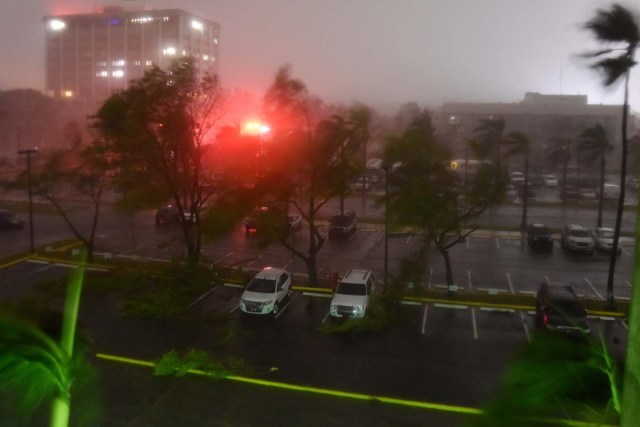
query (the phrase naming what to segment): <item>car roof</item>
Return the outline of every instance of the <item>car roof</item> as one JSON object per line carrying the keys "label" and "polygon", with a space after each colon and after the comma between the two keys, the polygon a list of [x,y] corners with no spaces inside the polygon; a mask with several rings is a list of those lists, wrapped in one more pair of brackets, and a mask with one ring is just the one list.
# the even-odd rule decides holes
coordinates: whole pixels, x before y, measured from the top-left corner
{"label": "car roof", "polygon": [[563,299],[577,299],[576,295],[573,289],[570,285],[561,283],[544,283],[543,285],[547,290],[549,294],[552,298]]}
{"label": "car roof", "polygon": [[258,273],[254,278],[269,279],[274,280],[287,270],[285,270],[281,268],[267,267],[266,267]]}
{"label": "car roof", "polygon": [[366,281],[368,276],[371,273],[370,270],[362,269],[352,269],[343,277],[343,281],[355,282],[357,283]]}
{"label": "car roof", "polygon": [[585,230],[587,229],[583,226],[578,224],[568,224],[567,227],[570,230]]}

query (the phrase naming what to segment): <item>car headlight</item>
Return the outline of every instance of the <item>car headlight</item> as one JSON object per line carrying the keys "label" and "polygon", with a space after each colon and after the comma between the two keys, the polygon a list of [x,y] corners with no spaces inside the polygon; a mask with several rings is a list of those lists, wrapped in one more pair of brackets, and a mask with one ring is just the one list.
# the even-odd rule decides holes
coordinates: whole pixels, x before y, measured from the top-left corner
{"label": "car headlight", "polygon": [[276,300],[267,300],[269,301],[265,301],[262,303],[266,306],[273,305],[275,301]]}
{"label": "car headlight", "polygon": [[362,305],[356,305],[358,306],[354,306],[354,310],[359,312],[364,310],[364,306]]}

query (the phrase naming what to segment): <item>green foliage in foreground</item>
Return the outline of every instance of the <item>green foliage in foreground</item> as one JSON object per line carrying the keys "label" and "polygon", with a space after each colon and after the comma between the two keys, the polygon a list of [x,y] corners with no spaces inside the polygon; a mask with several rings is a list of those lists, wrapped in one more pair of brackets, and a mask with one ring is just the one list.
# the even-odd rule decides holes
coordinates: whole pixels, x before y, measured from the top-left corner
{"label": "green foliage in foreground", "polygon": [[524,427],[543,426],[550,425],[542,419],[549,418],[586,421],[597,423],[616,424],[617,420],[615,387],[617,386],[617,375],[614,365],[603,346],[584,338],[575,338],[553,333],[539,332],[508,369],[497,397],[485,408],[485,414],[469,425],[475,427],[510,427],[515,426]]}

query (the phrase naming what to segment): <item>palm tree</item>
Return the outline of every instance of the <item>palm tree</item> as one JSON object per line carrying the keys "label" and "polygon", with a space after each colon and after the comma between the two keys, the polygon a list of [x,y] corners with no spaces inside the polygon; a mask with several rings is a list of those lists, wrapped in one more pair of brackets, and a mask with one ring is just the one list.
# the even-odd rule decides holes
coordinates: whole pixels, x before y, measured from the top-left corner
{"label": "palm tree", "polygon": [[[636,50],[640,45],[640,25],[635,15],[629,10],[618,4],[613,4],[609,10],[598,9],[595,16],[585,24],[584,28],[592,32],[597,40],[609,46],[615,43],[616,47],[612,47],[584,55],[595,60],[591,67],[603,73],[605,87],[609,86],[624,78],[624,98],[621,127],[622,135],[622,150],[620,184],[621,189],[616,217],[614,236],[614,248],[618,245],[624,205],[627,155],[627,133],[629,86],[630,70],[636,63],[634,58]],[[613,282],[616,260],[616,251],[612,251],[607,284],[607,301],[610,306],[614,306]]]}
{"label": "palm tree", "polygon": [[[609,48],[586,55],[597,60],[592,66],[603,73],[605,86],[609,86],[624,78],[624,98],[621,128],[622,134],[622,156],[620,182],[620,194],[617,210],[613,246],[617,247],[619,239],[624,203],[627,160],[627,125],[630,70],[635,64],[635,53],[640,45],[640,22],[632,12],[618,4],[614,4],[610,9],[597,9],[595,17],[585,24],[585,29],[591,31],[597,40],[610,46],[615,43],[615,48]],[[637,403],[640,399],[640,360],[637,356],[640,348],[640,329],[635,327],[630,329],[628,339],[628,351],[623,388],[621,426],[628,427],[635,425],[640,417],[640,407]],[[630,323],[637,325],[640,321],[640,265],[638,258],[640,254],[640,239],[636,239],[635,248],[636,259],[633,280],[635,290],[632,295],[630,314]],[[607,284],[607,300],[610,306],[614,305],[613,292],[613,281],[616,259],[616,251],[612,251]],[[640,231],[640,211],[636,210],[636,236]]]}
{"label": "palm tree", "polygon": [[562,177],[562,199],[564,202],[566,189],[568,165],[572,157],[572,148],[573,142],[570,138],[556,137],[549,140],[549,144],[546,148],[545,152],[547,157],[550,162],[556,165],[561,164],[563,168]]}
{"label": "palm tree", "polygon": [[498,171],[501,171],[501,147],[505,140],[504,131],[505,133],[505,122],[503,118],[491,118],[482,120],[480,125],[473,131],[478,135],[471,144],[472,149],[478,158],[483,159],[493,157]]}
{"label": "palm tree", "polygon": [[514,131],[509,133],[503,142],[505,149],[504,156],[508,158],[516,156],[520,156],[524,158],[524,176],[523,199],[523,205],[520,229],[523,231],[527,228],[527,223],[528,195],[529,189],[528,185],[529,179],[529,163],[531,147],[530,141],[527,135],[522,132]]}
{"label": "palm tree", "polygon": [[597,227],[602,227],[602,215],[604,199],[604,189],[606,162],[606,153],[613,151],[613,146],[607,138],[606,131],[600,123],[594,126],[586,129],[580,134],[579,148],[581,152],[587,161],[595,163],[599,162],[600,171],[599,186],[599,201],[597,221]]}

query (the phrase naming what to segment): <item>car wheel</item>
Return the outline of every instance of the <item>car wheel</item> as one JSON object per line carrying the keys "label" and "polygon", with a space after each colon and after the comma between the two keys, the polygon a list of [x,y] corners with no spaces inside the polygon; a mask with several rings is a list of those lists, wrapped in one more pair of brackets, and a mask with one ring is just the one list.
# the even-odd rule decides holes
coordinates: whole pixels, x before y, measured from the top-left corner
{"label": "car wheel", "polygon": [[275,317],[279,312],[279,303],[276,301],[273,308],[272,313],[273,316]]}
{"label": "car wheel", "polygon": [[291,298],[293,294],[293,290],[291,286],[290,286],[287,291],[287,298]]}

